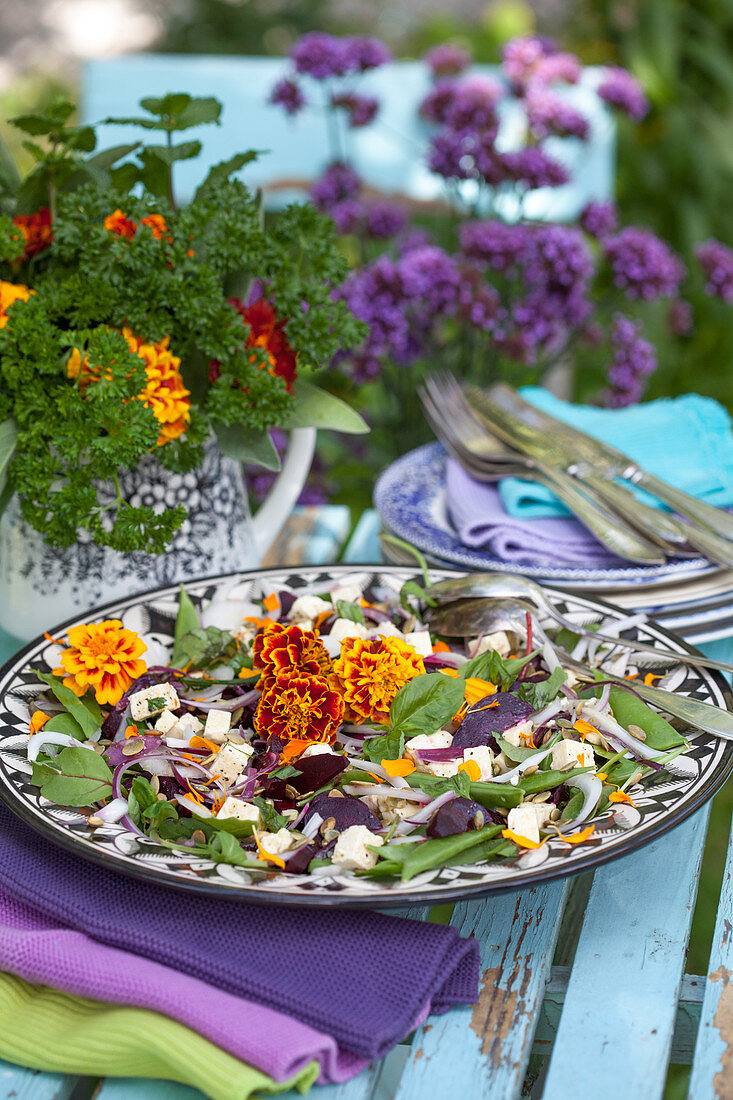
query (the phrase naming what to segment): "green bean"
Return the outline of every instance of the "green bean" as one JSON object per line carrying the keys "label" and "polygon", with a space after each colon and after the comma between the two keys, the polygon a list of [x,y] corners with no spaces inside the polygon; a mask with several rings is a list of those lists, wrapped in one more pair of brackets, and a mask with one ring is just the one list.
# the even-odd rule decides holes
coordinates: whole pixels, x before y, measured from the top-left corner
{"label": "green bean", "polygon": [[507,784],[476,782],[471,782],[470,787],[470,797],[486,808],[501,806],[505,808],[511,808],[519,805],[522,801],[522,792],[519,787]]}
{"label": "green bean", "polygon": [[430,839],[419,845],[409,846],[412,850],[402,862],[401,875],[403,883],[408,881],[416,875],[431,868],[444,866],[453,862],[460,862],[460,857],[463,852],[496,836],[502,830],[501,826],[493,825],[469,832],[441,838]]}
{"label": "green bean", "polygon": [[576,776],[594,770],[590,767],[576,768],[566,771],[550,770],[546,772],[539,771],[528,776],[523,774],[517,788],[526,795],[554,788]]}
{"label": "green bean", "polygon": [[646,744],[656,750],[672,749],[683,743],[683,738],[668,721],[629,691],[619,687],[612,687],[610,693],[610,705],[615,719],[626,729],[633,724],[643,730],[646,735]]}

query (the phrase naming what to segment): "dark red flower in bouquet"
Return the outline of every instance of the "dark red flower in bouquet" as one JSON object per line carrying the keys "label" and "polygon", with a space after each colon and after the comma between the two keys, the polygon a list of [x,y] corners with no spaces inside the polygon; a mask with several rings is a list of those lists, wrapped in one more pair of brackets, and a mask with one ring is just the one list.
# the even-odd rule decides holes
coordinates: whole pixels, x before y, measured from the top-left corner
{"label": "dark red flower in bouquet", "polygon": [[49,207],[43,207],[29,215],[18,215],[13,218],[13,224],[19,228],[25,240],[25,246],[23,254],[23,259],[31,258],[51,245],[53,238],[51,219],[51,213]]}
{"label": "dark red flower in bouquet", "polygon": [[297,377],[296,356],[285,335],[285,322],[279,319],[273,306],[266,298],[260,298],[248,304],[236,298],[231,298],[228,303],[240,314],[250,330],[245,343],[245,347],[260,347],[268,353],[270,360],[269,372],[284,379],[289,393]]}

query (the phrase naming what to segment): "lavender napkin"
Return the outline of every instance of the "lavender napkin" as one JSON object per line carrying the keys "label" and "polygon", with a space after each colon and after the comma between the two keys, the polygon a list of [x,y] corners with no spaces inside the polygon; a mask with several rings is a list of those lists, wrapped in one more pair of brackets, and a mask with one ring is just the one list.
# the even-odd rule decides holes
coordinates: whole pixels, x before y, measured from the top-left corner
{"label": "lavender napkin", "polygon": [[[449,926],[405,920],[367,911],[318,911],[254,905],[195,896],[128,879],[75,857],[34,834],[0,805],[0,890],[10,899],[30,907],[36,914],[107,945],[179,971],[226,993],[284,1013],[329,1036],[350,1053],[369,1060],[381,1057],[409,1033],[426,1010],[437,1013],[477,1000],[479,955],[476,941],[463,939]],[[272,1020],[271,1044],[286,1043],[289,1035]],[[28,951],[32,954],[34,937],[47,935],[42,931],[28,936]],[[82,951],[73,967],[84,967]]]}
{"label": "lavender napkin", "polygon": [[596,567],[628,564],[605,549],[581,523],[572,517],[522,519],[508,514],[504,507],[497,486],[475,482],[456,461],[449,458],[446,464],[446,501],[449,515],[464,546],[482,549],[496,559],[517,565],[528,564],[550,567],[577,566]]}

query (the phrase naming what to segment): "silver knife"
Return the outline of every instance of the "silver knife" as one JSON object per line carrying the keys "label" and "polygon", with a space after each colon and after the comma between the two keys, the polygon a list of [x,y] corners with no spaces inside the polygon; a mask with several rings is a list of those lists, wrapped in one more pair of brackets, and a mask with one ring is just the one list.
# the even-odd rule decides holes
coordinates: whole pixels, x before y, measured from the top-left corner
{"label": "silver knife", "polygon": [[[683,530],[687,543],[710,559],[728,568],[733,568],[733,518],[723,511],[695,499],[648,474],[623,454],[571,427],[526,402],[507,385],[499,383],[485,391],[469,386],[467,392],[475,409],[489,421],[491,427],[502,439],[525,453],[561,468],[582,480],[590,476],[596,492],[600,483],[620,476],[645,489],[684,515],[689,522],[682,523],[660,511],[657,524],[661,535],[663,527],[666,536],[674,539],[674,524]],[[638,516],[641,510],[634,498],[634,510]]]}

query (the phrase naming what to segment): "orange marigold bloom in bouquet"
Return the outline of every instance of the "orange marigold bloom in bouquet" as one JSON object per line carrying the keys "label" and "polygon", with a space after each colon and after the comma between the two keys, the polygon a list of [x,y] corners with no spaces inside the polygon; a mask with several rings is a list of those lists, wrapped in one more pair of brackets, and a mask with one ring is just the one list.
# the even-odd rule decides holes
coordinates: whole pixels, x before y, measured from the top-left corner
{"label": "orange marigold bloom in bouquet", "polygon": [[347,717],[356,722],[387,722],[390,705],[401,688],[417,676],[425,672],[423,659],[409,644],[395,637],[385,637],[376,640],[346,639],[342,643],[340,656],[333,664],[334,674],[344,694]]}
{"label": "orange marigold bloom in bouquet", "polygon": [[255,636],[253,647],[253,668],[263,672],[257,686],[263,691],[270,687],[276,676],[293,673],[327,676],[331,669],[331,660],[322,642],[313,631],[305,630],[294,624],[273,623]]}
{"label": "orange marigold bloom in bouquet", "polygon": [[169,336],[156,343],[145,343],[126,328],[122,330],[131,351],[145,360],[147,384],[139,396],[142,401],[152,408],[161,426],[161,432],[156,443],[160,446],[184,433],[190,421],[190,391],[185,388],[180,371],[181,360],[169,350]]}
{"label": "orange marigold bloom in bouquet", "polygon": [[112,214],[106,216],[104,220],[104,229],[116,235],[130,240],[135,235],[137,228],[136,222],[125,215],[121,209],[117,208]]}
{"label": "orange marigold bloom in bouquet", "polygon": [[344,717],[344,700],[339,690],[323,676],[295,671],[274,677],[262,694],[254,718],[254,729],[263,737],[275,736],[285,743],[293,739],[331,744],[335,739],[337,730]]}
{"label": "orange marigold bloom in bouquet", "polygon": [[136,678],[146,670],[146,662],[140,659],[147,647],[136,633],[123,627],[120,620],[113,619],[94,624],[79,625],[69,629],[68,636],[70,646],[60,654],[61,667],[54,670],[57,675],[64,676],[64,684],[81,697],[89,688],[93,690],[98,703],[115,705]]}
{"label": "orange marigold bloom in bouquet", "polygon": [[8,308],[16,301],[27,301],[33,292],[27,286],[3,281],[0,281],[0,329],[6,326],[9,320],[7,313]]}

